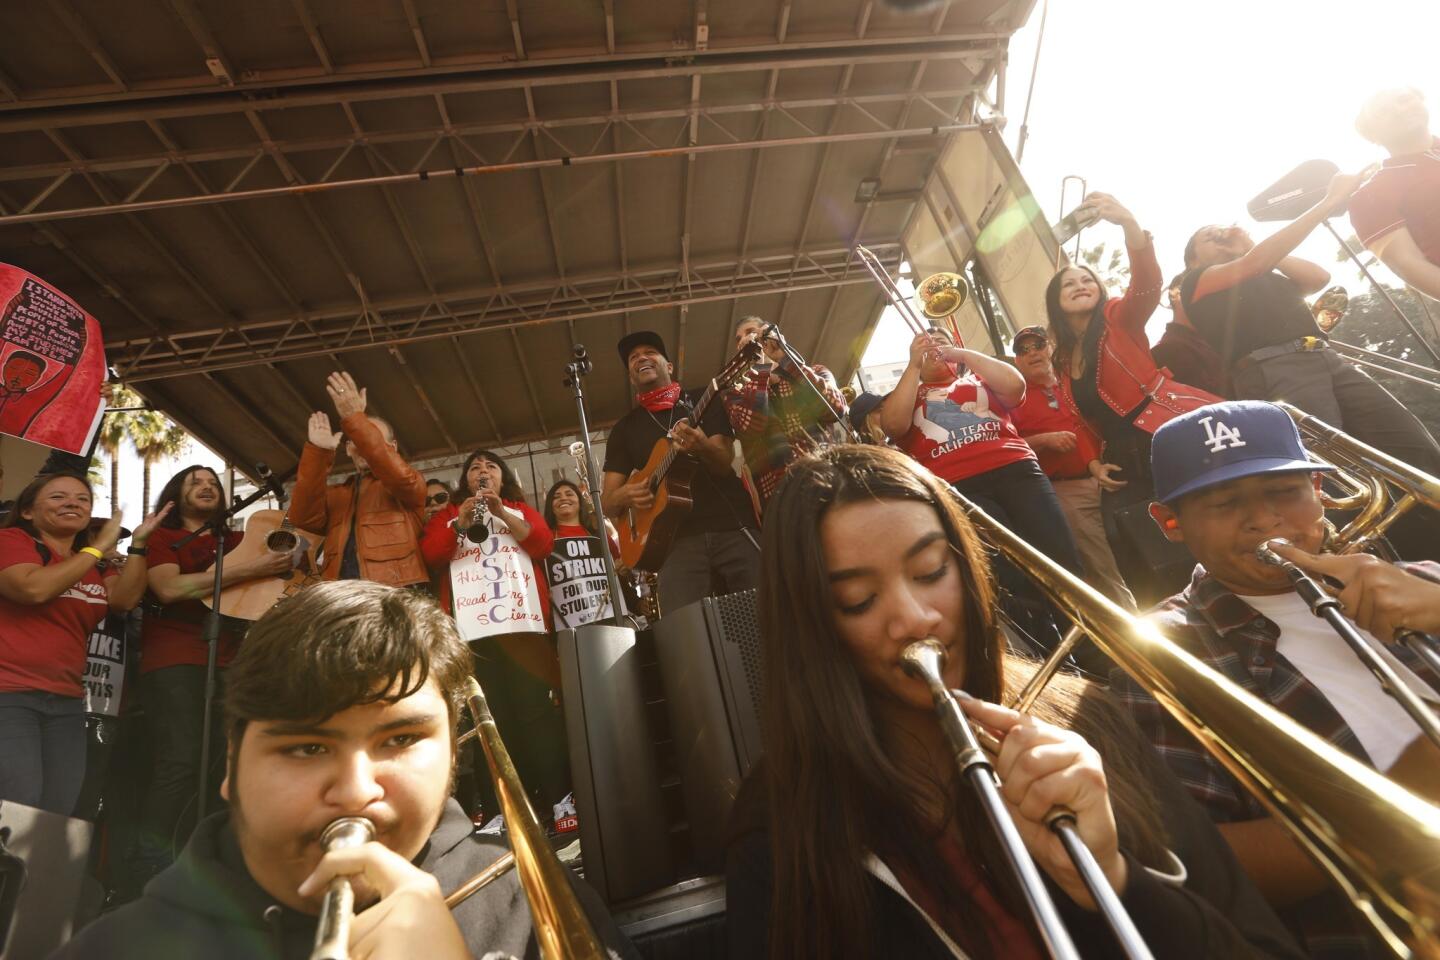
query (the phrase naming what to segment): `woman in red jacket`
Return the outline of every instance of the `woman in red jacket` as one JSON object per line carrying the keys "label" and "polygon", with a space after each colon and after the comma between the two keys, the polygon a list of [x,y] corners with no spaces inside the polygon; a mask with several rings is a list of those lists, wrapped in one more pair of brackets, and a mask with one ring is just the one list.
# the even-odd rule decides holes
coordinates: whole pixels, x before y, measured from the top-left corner
{"label": "woman in red jacket", "polygon": [[[495,635],[472,641],[476,674],[536,810],[542,813],[568,793],[568,765],[563,722],[553,695],[560,687],[558,659],[554,639],[549,633],[527,632]],[[502,525],[530,559],[548,631],[550,623],[548,589],[542,563],[553,547],[554,534],[541,515],[527,504],[517,475],[496,452],[478,449],[465,459],[451,500],[428,521],[421,545],[422,555],[438,575],[442,607],[453,612],[450,562],[468,542],[466,534],[477,518],[482,501],[491,518],[492,530]],[[488,814],[499,809],[480,760],[475,778],[480,804]]]}
{"label": "woman in red jacket", "polygon": [[1130,286],[1122,297],[1110,299],[1095,273],[1083,265],[1058,270],[1046,289],[1046,305],[1061,399],[1105,445],[1100,483],[1106,532],[1126,580],[1141,605],[1159,600],[1183,587],[1194,564],[1187,551],[1167,541],[1148,516],[1147,507],[1154,494],[1149,462],[1150,438],[1160,425],[1183,413],[1220,400],[1215,394],[1175,381],[1169,369],[1156,366],[1144,328],[1160,302],[1163,281],[1150,236],[1129,211],[1108,194],[1092,193],[1083,201],[1102,218],[1123,228],[1131,271]]}

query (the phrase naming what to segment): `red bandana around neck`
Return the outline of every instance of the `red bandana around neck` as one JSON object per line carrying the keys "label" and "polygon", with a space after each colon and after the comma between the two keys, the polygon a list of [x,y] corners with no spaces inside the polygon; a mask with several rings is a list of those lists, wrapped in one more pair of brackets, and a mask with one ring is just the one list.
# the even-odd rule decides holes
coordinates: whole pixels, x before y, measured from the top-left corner
{"label": "red bandana around neck", "polygon": [[677,382],[637,395],[636,402],[652,413],[662,412],[673,408],[680,396],[681,388]]}

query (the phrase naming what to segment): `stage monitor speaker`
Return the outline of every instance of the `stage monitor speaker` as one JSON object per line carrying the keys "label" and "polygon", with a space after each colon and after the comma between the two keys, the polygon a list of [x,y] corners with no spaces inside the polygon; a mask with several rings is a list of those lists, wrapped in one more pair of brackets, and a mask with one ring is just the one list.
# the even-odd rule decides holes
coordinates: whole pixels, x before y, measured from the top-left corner
{"label": "stage monitor speaker", "polygon": [[1294,220],[1312,207],[1323,198],[1333,177],[1340,171],[1334,162],[1318,159],[1303,162],[1250,201],[1246,207],[1250,215],[1258,222]]}
{"label": "stage monitor speaker", "polygon": [[4,840],[0,862],[0,955],[5,960],[43,960],[72,936],[84,883],[93,827],[91,823],[8,801],[0,801],[0,840]]}
{"label": "stage monitor speaker", "polygon": [[567,735],[586,879],[609,905],[635,897],[674,882],[674,868],[652,732],[646,719],[635,633],[631,628],[592,624],[557,633]]}
{"label": "stage monitor speaker", "polygon": [[762,755],[758,715],[763,677],[760,637],[756,612],[756,592],[752,590],[699,601],[670,613],[656,624],[654,631],[680,773],[681,785],[697,859],[704,868],[717,869],[723,861],[725,826],[741,782]]}

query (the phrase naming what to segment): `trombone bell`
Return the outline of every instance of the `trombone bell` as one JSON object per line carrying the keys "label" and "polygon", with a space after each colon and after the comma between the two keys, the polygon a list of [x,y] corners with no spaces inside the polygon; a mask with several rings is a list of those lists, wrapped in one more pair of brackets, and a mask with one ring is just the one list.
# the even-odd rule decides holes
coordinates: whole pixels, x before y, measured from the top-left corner
{"label": "trombone bell", "polygon": [[964,277],[956,273],[941,272],[929,276],[919,285],[916,294],[921,303],[924,316],[932,320],[942,320],[951,316],[961,308],[970,296],[969,284]]}

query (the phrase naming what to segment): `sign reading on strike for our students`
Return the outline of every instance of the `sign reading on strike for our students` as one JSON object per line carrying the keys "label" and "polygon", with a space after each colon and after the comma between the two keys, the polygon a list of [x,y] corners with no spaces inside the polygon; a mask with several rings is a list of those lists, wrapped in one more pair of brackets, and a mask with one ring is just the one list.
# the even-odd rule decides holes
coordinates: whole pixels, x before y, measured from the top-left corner
{"label": "sign reading on strike for our students", "polygon": [[85,709],[87,713],[113,717],[119,717],[125,672],[125,645],[122,639],[105,632],[106,622],[102,622],[88,638],[88,658],[84,677],[85,697]]}
{"label": "sign reading on strike for our students", "polygon": [[547,632],[532,560],[508,531],[496,532],[492,525],[490,537],[478,544],[464,541],[449,566],[456,624],[462,637],[471,640],[502,634],[521,632]]}
{"label": "sign reading on strike for our students", "polygon": [[556,538],[553,551],[543,562],[549,584],[555,629],[570,629],[612,617],[605,562],[602,552],[604,548],[599,537]]}
{"label": "sign reading on strike for our students", "polygon": [[101,388],[107,372],[99,323],[62,293],[39,278],[17,267],[0,263],[0,432],[74,454],[86,454],[98,428],[102,413]]}

